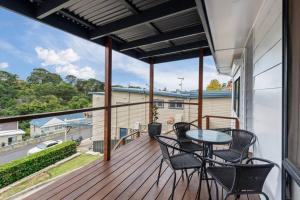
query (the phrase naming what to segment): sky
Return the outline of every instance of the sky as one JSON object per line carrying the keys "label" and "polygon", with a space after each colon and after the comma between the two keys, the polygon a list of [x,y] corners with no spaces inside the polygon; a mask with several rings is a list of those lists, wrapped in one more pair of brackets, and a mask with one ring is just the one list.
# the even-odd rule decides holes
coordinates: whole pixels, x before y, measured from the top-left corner
{"label": "sky", "polygon": [[[63,77],[70,74],[83,79],[93,78],[104,81],[104,47],[64,32],[49,26],[25,17],[0,8],[0,70],[4,70],[18,75],[20,79],[25,79],[34,68],[41,67],[59,74]],[[179,77],[183,78],[183,90],[193,90],[198,88],[198,59],[189,59],[187,60],[164,63],[155,65],[154,77],[154,89],[163,89],[174,90],[179,89]],[[132,85],[147,88],[149,80],[149,65],[145,63],[117,52],[113,51],[112,62],[113,72],[113,85],[120,85],[127,86]],[[204,57],[204,86],[205,88],[211,79],[218,79],[221,83],[226,82],[230,79],[228,76],[219,75],[216,70],[212,56]]]}

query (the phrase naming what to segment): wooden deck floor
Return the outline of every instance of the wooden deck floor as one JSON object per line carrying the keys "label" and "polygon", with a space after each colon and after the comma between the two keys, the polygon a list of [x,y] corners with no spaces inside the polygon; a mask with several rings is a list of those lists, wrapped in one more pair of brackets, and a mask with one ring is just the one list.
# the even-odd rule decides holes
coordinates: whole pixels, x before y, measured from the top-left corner
{"label": "wooden deck floor", "polygon": [[[173,179],[172,170],[164,164],[162,169],[162,173],[159,185],[156,185],[156,181],[161,154],[158,144],[147,136],[144,136],[120,148],[113,153],[111,161],[107,162],[99,160],[72,173],[61,178],[47,187],[40,190],[25,199],[32,200],[36,199],[41,200],[51,199],[55,200],[62,199],[93,199],[97,200],[102,199],[110,200],[117,199],[147,199],[151,200],[158,199],[164,200],[169,199],[171,192]],[[198,175],[194,175],[189,186],[187,186],[187,180],[182,178],[178,172],[178,179],[174,199],[184,199],[189,200],[196,199],[196,193],[199,179]],[[207,192],[207,188],[203,187],[201,194],[201,199],[208,199]],[[253,197],[248,198],[253,200],[259,198]],[[217,198],[213,193],[213,199]]]}

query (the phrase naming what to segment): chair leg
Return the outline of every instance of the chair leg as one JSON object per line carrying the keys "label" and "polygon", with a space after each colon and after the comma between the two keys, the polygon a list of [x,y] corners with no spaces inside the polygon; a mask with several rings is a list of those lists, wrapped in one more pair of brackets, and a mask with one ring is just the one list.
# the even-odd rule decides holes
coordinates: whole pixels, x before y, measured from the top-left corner
{"label": "chair leg", "polygon": [[266,200],[269,200],[269,198],[264,192],[260,193],[265,197]]}
{"label": "chair leg", "polygon": [[224,199],[224,200],[228,200],[226,199],[232,194],[229,193],[227,194],[226,195]]}
{"label": "chair leg", "polygon": [[169,199],[173,200],[175,188],[176,186],[176,171],[174,170],[173,174],[174,172],[174,178],[172,191],[171,198]]}
{"label": "chair leg", "polygon": [[200,200],[201,190],[202,183],[203,171],[203,167],[201,167],[200,172],[200,176],[198,190],[197,194],[198,200]]}
{"label": "chair leg", "polygon": [[185,168],[184,172],[185,171],[186,176],[188,183],[190,181],[189,178],[187,170]]}
{"label": "chair leg", "polygon": [[211,193],[208,180],[208,176],[206,170],[206,166],[204,166],[204,172],[206,180],[207,190],[208,188],[209,200],[213,199],[211,197]]}
{"label": "chair leg", "polygon": [[161,170],[163,161],[163,159],[161,159],[160,166],[159,167],[159,171],[157,179],[157,185],[158,185],[160,177]]}
{"label": "chair leg", "polygon": [[216,189],[216,199],[218,200],[219,198],[218,185],[215,179],[214,181]]}

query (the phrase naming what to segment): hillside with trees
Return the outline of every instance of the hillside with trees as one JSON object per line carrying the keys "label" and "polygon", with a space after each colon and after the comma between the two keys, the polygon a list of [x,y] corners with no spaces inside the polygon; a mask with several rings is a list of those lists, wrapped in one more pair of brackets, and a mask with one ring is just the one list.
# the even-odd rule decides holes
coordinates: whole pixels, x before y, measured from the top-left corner
{"label": "hillside with trees", "polygon": [[[52,73],[42,68],[36,68],[31,73],[26,80],[20,80],[17,75],[4,71],[0,71],[0,117],[11,116],[38,113],[58,111],[88,107],[92,106],[92,96],[88,93],[96,91],[103,91],[104,87],[103,82],[93,79],[83,80],[71,75],[66,76],[64,80],[59,74]],[[20,127],[24,129],[28,129],[28,123],[20,122]]]}

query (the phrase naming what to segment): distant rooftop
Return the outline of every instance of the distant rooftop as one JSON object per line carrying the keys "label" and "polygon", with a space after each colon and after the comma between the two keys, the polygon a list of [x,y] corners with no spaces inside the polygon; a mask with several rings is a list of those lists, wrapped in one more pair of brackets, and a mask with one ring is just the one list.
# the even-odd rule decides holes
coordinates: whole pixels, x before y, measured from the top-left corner
{"label": "distant rooftop", "polygon": [[0,131],[0,137],[9,136],[20,135],[24,135],[25,133],[23,130],[19,129],[17,130],[10,130]]}
{"label": "distant rooftop", "polygon": [[67,120],[79,119],[84,118],[84,114],[82,113],[74,113],[76,114],[62,115],[54,117],[50,117],[35,119],[30,121],[30,124],[35,126],[40,127],[44,125],[52,119],[55,118],[57,118],[63,121],[66,119]]}
{"label": "distant rooftop", "polygon": [[[154,90],[154,95],[161,96],[173,97],[180,98],[193,99],[197,99],[198,97],[198,95],[197,90],[187,91],[162,91],[156,90],[155,92]],[[231,98],[231,91],[203,91],[203,98]],[[112,91],[119,92],[133,93],[144,94],[149,94],[149,90],[144,89],[132,88],[114,87],[113,86]],[[100,95],[104,95],[104,92],[91,92],[91,94]]]}

